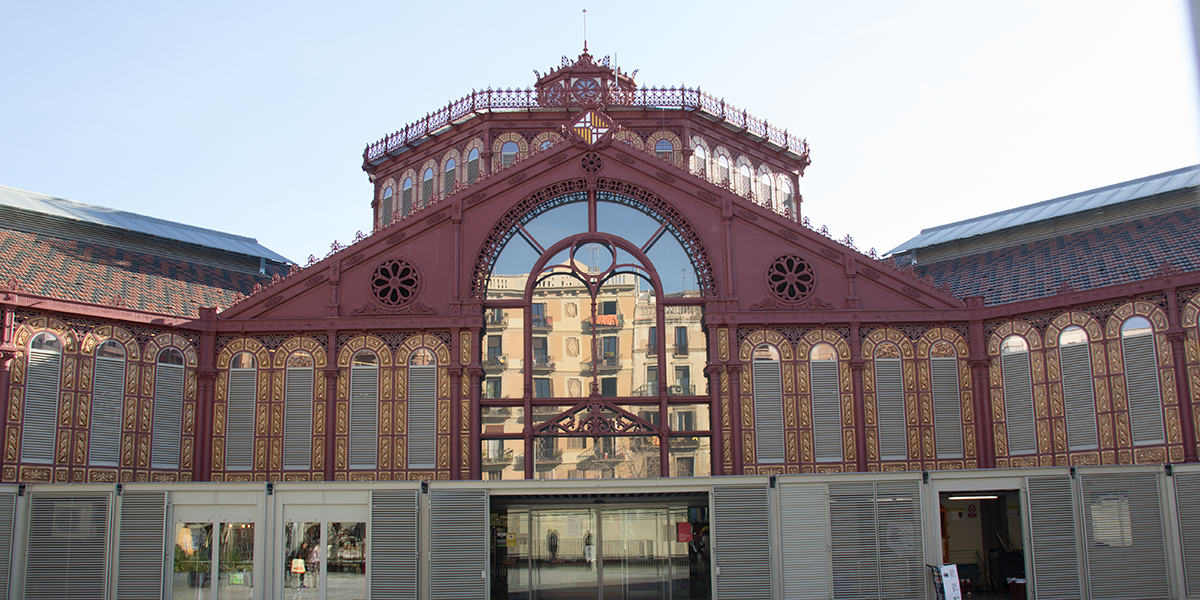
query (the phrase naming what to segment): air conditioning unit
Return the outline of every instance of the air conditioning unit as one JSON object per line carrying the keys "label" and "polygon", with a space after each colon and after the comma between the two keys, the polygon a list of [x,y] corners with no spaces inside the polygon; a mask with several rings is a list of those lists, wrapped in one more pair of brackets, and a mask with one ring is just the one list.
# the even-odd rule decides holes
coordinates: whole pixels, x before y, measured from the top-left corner
{"label": "air conditioning unit", "polygon": [[683,387],[679,385],[669,386],[669,395],[682,395]]}

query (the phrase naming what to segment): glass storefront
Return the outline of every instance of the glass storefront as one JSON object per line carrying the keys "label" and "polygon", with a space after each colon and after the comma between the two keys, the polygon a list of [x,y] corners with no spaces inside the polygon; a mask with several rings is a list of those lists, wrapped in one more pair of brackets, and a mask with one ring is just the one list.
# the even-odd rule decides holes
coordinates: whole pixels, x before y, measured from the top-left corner
{"label": "glass storefront", "polygon": [[254,523],[223,523],[216,526],[212,523],[176,523],[174,538],[175,542],[171,575],[171,600],[250,600],[254,593]]}
{"label": "glass storefront", "polygon": [[287,598],[297,600],[350,600],[365,598],[367,582],[366,524],[361,522],[344,523],[286,522],[285,527],[283,554],[282,585]]}

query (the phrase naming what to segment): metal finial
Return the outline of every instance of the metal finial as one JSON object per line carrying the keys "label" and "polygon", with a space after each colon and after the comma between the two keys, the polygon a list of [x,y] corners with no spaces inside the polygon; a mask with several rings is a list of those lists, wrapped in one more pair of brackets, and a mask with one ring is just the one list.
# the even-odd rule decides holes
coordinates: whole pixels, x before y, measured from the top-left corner
{"label": "metal finial", "polygon": [[586,18],[587,10],[583,8],[582,13],[583,11],[584,39],[584,46],[583,50],[585,54],[588,51],[587,42],[587,22]]}

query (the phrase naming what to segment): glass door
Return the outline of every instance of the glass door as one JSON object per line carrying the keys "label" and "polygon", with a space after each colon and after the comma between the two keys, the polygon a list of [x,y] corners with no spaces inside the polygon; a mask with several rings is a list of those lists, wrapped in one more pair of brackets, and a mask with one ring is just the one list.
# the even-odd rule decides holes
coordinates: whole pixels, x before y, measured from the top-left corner
{"label": "glass door", "polygon": [[250,600],[254,594],[254,523],[221,523],[215,526],[210,522],[179,522],[175,524],[170,599],[175,600]]}
{"label": "glass door", "polygon": [[603,600],[669,599],[672,577],[671,545],[673,541],[668,508],[620,508],[616,509],[600,509],[602,548]]}
{"label": "glass door", "polygon": [[319,522],[289,521],[285,523],[283,547],[284,562],[282,588],[286,599],[293,600],[360,600],[366,597],[366,522]]}

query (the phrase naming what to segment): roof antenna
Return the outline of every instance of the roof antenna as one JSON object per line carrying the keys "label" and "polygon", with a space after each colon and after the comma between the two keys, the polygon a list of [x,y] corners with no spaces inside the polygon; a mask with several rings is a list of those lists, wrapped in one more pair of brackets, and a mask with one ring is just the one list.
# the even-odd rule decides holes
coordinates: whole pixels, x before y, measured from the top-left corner
{"label": "roof antenna", "polygon": [[587,26],[586,28],[587,23],[586,18],[587,10],[583,8],[582,13],[583,11],[584,39],[584,47],[583,49],[586,54],[588,50],[587,45]]}

